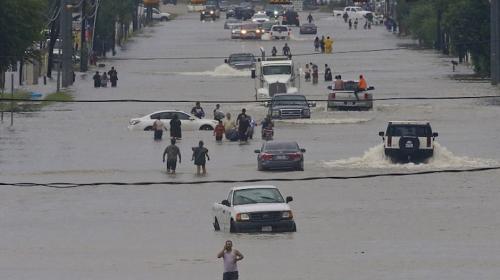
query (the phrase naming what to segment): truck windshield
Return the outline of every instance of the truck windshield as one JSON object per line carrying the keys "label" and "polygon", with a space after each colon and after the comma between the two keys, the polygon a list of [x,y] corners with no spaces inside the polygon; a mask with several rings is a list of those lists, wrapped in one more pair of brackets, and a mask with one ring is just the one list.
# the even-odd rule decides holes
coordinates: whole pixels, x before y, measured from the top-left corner
{"label": "truck windshield", "polygon": [[295,95],[289,94],[291,95],[282,95],[274,97],[272,101],[272,106],[309,106],[305,97],[301,95]]}
{"label": "truck windshield", "polygon": [[432,131],[430,127],[431,126],[423,125],[391,125],[390,127],[389,125],[387,132],[387,136],[404,137],[404,136],[423,137],[431,137],[432,135]]}
{"label": "truck windshield", "polygon": [[284,203],[284,200],[280,193],[277,189],[271,188],[258,188],[254,189],[248,189],[238,190],[234,192],[233,205],[239,205],[259,203]]}
{"label": "truck windshield", "polygon": [[291,66],[289,65],[276,65],[274,66],[264,66],[263,69],[263,74],[266,75],[290,75],[291,73]]}

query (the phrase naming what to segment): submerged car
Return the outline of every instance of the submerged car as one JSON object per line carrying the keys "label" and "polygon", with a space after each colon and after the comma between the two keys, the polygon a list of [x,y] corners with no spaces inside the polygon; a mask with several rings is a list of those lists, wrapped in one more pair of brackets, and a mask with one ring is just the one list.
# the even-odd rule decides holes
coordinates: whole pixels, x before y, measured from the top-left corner
{"label": "submerged car", "polygon": [[215,231],[224,231],[233,233],[244,232],[296,232],[296,226],[291,209],[288,203],[294,200],[290,195],[285,200],[276,186],[262,186],[243,186],[231,188],[227,197],[219,203],[215,203],[212,208],[213,218],[214,216],[213,224]]}
{"label": "submerged car", "polygon": [[225,59],[225,63],[236,69],[250,69],[255,67],[255,60],[256,62],[255,56],[251,53],[234,53],[236,54],[231,54],[228,59]]}
{"label": "submerged car", "polygon": [[290,119],[311,118],[311,113],[310,108],[315,104],[309,103],[304,95],[296,94],[275,94],[270,101],[269,106],[268,115],[270,115],[272,119]]}
{"label": "submerged car", "polygon": [[415,121],[389,121],[385,134],[382,130],[378,135],[382,137],[384,145],[384,154],[394,161],[417,161],[426,159],[433,156],[434,150],[434,142],[439,133],[433,132],[429,122]]}
{"label": "submerged car", "polygon": [[186,113],[182,111],[172,110],[166,110],[162,111],[158,111],[139,118],[134,118],[130,120],[128,128],[131,130],[142,130],[147,131],[152,130],[153,124],[155,120],[159,119],[163,122],[166,127],[169,127],[169,123],[172,118],[176,115],[180,119],[183,130],[213,130],[218,122],[214,120],[206,119],[200,119],[190,114]]}
{"label": "submerged car", "polygon": [[300,34],[317,34],[317,26],[313,23],[305,23],[300,26]]}
{"label": "submerged car", "polygon": [[303,171],[304,169],[304,158],[303,154],[307,151],[305,149],[301,149],[297,143],[298,142],[286,142],[272,141],[268,141],[263,143],[261,149],[254,152],[258,154],[257,159],[258,170],[261,171],[272,169],[290,169],[294,170]]}

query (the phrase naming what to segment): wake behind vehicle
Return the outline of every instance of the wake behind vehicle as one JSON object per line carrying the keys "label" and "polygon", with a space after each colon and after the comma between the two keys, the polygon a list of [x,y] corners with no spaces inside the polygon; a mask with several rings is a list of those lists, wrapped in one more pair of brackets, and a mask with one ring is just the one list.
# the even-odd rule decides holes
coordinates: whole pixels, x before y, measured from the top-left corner
{"label": "wake behind vehicle", "polygon": [[433,132],[429,122],[421,121],[389,121],[385,134],[383,131],[379,132],[379,136],[381,136],[384,144],[384,153],[393,161],[418,161],[425,160],[433,156],[434,150],[434,142],[439,133]]}
{"label": "wake behind vehicle", "polygon": [[222,231],[234,233],[243,232],[296,232],[296,226],[291,209],[288,203],[294,200],[290,195],[285,200],[276,186],[244,186],[231,188],[227,198],[218,203],[213,204],[212,211],[214,218],[213,226],[216,231]]}
{"label": "wake behind vehicle", "polygon": [[225,63],[234,68],[239,70],[242,69],[250,69],[254,67],[255,65],[255,60],[256,62],[255,56],[251,53],[234,53],[236,54],[231,54],[228,59],[225,59]]}
{"label": "wake behind vehicle", "polygon": [[153,124],[159,117],[166,127],[169,127],[169,123],[173,116],[177,115],[181,122],[182,130],[213,130],[218,122],[214,120],[206,119],[200,119],[190,114],[186,113],[182,111],[172,110],[166,110],[162,111],[158,111],[139,118],[134,118],[129,121],[129,130],[142,130],[147,131],[152,130]]}
{"label": "wake behind vehicle", "polygon": [[297,143],[298,142],[287,142],[271,141],[267,141],[262,144],[261,149],[254,152],[258,154],[257,159],[258,170],[261,171],[272,169],[290,169],[294,170],[303,171],[304,169],[304,157],[305,149],[301,149]]}
{"label": "wake behind vehicle", "polygon": [[358,81],[344,81],[344,88],[340,89],[335,89],[331,86],[327,86],[330,92],[328,96],[327,107],[328,110],[369,110],[373,109],[373,95],[369,92],[375,88],[371,87],[365,90],[358,90]]}
{"label": "wake behind vehicle", "polygon": [[293,60],[287,57],[280,56],[274,57],[265,57],[264,60],[259,61],[256,65],[255,73],[251,75],[255,80],[256,100],[260,100],[265,101],[271,99],[275,94],[284,93],[297,93],[298,89],[297,87],[299,82],[297,78],[296,70],[294,66]]}
{"label": "wake behind vehicle", "polygon": [[272,119],[292,119],[311,118],[311,113],[310,108],[315,104],[309,103],[304,95],[296,94],[275,94],[272,99],[269,106],[268,115],[270,115]]}

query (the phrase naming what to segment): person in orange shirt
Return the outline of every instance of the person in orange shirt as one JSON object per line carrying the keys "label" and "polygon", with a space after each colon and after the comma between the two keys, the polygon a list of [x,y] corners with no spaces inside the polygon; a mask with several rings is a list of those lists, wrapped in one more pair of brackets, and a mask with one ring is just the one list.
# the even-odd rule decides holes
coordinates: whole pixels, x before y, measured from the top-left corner
{"label": "person in orange shirt", "polygon": [[359,80],[358,86],[358,90],[363,91],[367,89],[367,83],[364,77],[362,76],[364,75],[360,75]]}
{"label": "person in orange shirt", "polygon": [[214,130],[214,134],[217,142],[222,142],[222,139],[225,132],[225,128],[222,122],[222,120],[219,120],[219,122],[215,128]]}

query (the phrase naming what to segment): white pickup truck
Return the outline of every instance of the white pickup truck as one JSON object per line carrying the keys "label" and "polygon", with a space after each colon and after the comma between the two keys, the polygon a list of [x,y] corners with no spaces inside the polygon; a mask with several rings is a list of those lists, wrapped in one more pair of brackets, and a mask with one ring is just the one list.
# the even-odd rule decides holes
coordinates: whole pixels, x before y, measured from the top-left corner
{"label": "white pickup truck", "polygon": [[361,7],[351,6],[348,7],[345,7],[344,10],[333,10],[333,16],[338,16],[342,17],[346,12],[348,16],[350,17],[348,18],[366,18],[368,14],[372,14],[372,12],[363,10]]}
{"label": "white pickup truck", "polygon": [[296,227],[292,212],[288,203],[294,200],[290,195],[284,199],[276,186],[263,185],[265,186],[246,186],[234,187],[230,189],[227,199],[213,205],[213,214],[214,218],[213,226],[216,231],[220,230],[233,233],[240,232],[296,232]]}
{"label": "white pickup truck", "polygon": [[327,110],[369,110],[373,109],[373,94],[369,92],[375,89],[372,85],[365,90],[358,90],[358,81],[344,81],[344,88],[340,89],[335,89],[331,86],[326,87],[330,90],[328,97],[327,106]]}

